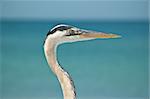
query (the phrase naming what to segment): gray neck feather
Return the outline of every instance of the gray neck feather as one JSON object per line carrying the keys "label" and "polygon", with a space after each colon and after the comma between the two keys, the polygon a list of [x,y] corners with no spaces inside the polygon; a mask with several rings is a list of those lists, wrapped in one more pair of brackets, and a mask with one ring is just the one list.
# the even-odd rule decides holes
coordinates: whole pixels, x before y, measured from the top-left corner
{"label": "gray neck feather", "polygon": [[62,90],[64,98],[65,99],[76,99],[76,97],[75,88],[72,80],[68,73],[60,66],[57,60],[56,55],[57,44],[53,44],[47,41],[45,41],[44,48],[45,55],[48,63],[51,69],[57,77],[58,81],[59,80]]}

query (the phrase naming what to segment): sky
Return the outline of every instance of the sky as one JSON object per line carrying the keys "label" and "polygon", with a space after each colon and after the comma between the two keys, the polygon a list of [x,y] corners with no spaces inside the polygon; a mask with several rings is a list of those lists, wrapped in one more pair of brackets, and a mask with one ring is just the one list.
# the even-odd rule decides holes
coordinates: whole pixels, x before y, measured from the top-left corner
{"label": "sky", "polygon": [[19,0],[21,1],[13,0],[3,0],[0,6],[1,8],[1,17],[2,19],[15,20],[42,20],[61,19],[84,19],[107,20],[147,20],[148,18],[148,0],[121,0],[123,1],[115,0],[94,0],[96,1],[88,0],[80,0],[82,1],[76,0],[78,1],[72,0],[68,1],[64,0],[60,1],[59,0],[53,1],[52,0],[48,1],[36,0],[38,1],[33,0],[31,1]]}

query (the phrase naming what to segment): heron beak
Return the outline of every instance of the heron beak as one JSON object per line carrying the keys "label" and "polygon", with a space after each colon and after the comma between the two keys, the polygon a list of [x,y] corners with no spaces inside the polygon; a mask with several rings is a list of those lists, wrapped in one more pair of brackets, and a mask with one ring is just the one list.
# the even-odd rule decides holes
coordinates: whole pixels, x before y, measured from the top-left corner
{"label": "heron beak", "polygon": [[108,33],[99,32],[91,31],[86,31],[88,30],[84,31],[86,32],[82,31],[82,34],[80,34],[81,39],[82,38],[96,38],[94,39],[101,38],[120,38],[121,36],[116,34]]}

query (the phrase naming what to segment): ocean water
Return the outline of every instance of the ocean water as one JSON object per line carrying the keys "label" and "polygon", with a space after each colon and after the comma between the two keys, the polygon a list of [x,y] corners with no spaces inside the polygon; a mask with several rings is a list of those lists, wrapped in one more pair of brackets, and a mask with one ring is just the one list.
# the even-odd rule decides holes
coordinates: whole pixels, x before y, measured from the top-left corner
{"label": "ocean water", "polygon": [[43,43],[48,30],[56,24],[61,23],[69,24],[80,28],[114,33],[120,34],[123,38],[115,39],[99,39],[90,41],[70,43],[63,44],[58,47],[58,57],[59,61],[63,68],[68,71],[72,78],[74,82],[77,94],[77,99],[148,99],[148,22],[112,22],[90,21],[70,21],[1,21],[1,53],[2,68],[1,72],[2,76],[1,87],[1,93],[2,99],[63,99],[60,86],[56,78],[50,69],[45,59],[43,51]]}

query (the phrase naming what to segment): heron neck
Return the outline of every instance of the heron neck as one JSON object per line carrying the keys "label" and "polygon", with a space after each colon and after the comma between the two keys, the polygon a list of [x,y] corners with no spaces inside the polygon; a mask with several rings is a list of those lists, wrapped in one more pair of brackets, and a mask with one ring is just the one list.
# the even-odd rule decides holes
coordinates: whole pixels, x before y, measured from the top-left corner
{"label": "heron neck", "polygon": [[57,45],[53,45],[49,43],[50,44],[46,46],[48,47],[43,49],[45,49],[45,52],[46,58],[51,69],[57,77],[60,83],[63,93],[64,99],[75,99],[76,94],[75,93],[75,89],[73,84],[73,80],[72,82],[71,78],[67,72],[61,68],[62,67],[58,64],[57,57],[56,53]]}

